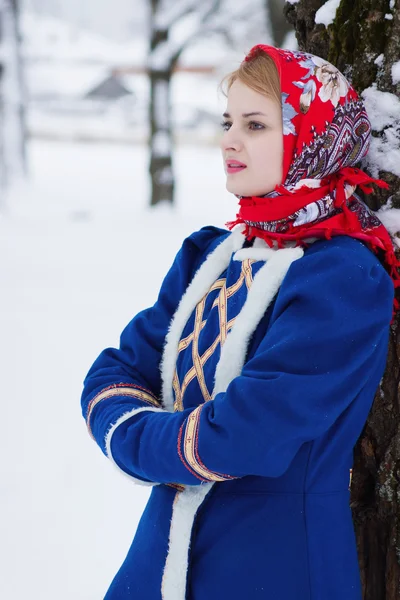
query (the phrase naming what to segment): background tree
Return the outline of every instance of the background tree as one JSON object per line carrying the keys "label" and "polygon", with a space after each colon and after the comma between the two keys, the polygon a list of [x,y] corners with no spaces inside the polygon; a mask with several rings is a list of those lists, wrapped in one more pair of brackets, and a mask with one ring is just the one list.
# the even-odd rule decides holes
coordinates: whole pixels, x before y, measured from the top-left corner
{"label": "background tree", "polygon": [[[336,2],[319,0],[300,0],[296,3],[285,4],[285,12],[288,19],[295,27],[299,48],[323,57],[335,65],[349,78],[356,89],[364,98],[373,128],[373,137],[369,157],[362,166],[374,176],[386,180],[390,185],[390,190],[378,190],[374,196],[366,196],[365,200],[372,209],[378,209],[383,221],[386,216],[385,225],[394,232],[397,226],[389,220],[400,206],[400,0],[342,0],[335,12]],[[400,596],[400,407],[399,399],[400,355],[399,326],[397,321],[391,328],[387,366],[366,425],[355,448],[351,496],[351,504],[356,533],[364,600],[398,600]]]}
{"label": "background tree", "polygon": [[287,34],[293,30],[292,26],[285,17],[284,10],[285,0],[264,0],[268,25],[270,29],[274,45],[278,47],[284,47]]}
{"label": "background tree", "polygon": [[20,48],[19,17],[19,5],[17,0],[0,0],[0,133],[0,204],[4,203],[6,189],[16,180],[26,173],[26,154],[25,147],[26,139],[22,65]]}
{"label": "background tree", "polygon": [[179,0],[151,0],[150,25],[150,40],[148,62],[148,72],[150,80],[150,100],[149,111],[150,133],[149,144],[150,148],[151,206],[163,200],[173,202],[174,194],[173,149],[173,136],[171,118],[171,107],[170,90],[173,73],[184,50],[197,39],[214,34],[221,34],[231,46],[245,39],[250,43],[252,38],[259,31],[265,31],[264,0],[247,0],[233,7],[231,2],[224,0]]}
{"label": "background tree", "polygon": [[[201,4],[190,0],[179,2],[170,2],[163,0],[151,0],[150,41],[148,69],[150,80],[150,102],[149,109],[150,131],[150,163],[149,167],[152,185],[151,200],[151,206],[165,200],[172,202],[174,194],[174,179],[172,165],[172,148],[173,144],[172,135],[170,93],[170,87],[172,75],[181,54],[191,39],[205,29],[219,6],[220,0],[205,0]],[[188,16],[194,17],[185,34],[179,41],[171,36],[171,30],[175,24]]]}

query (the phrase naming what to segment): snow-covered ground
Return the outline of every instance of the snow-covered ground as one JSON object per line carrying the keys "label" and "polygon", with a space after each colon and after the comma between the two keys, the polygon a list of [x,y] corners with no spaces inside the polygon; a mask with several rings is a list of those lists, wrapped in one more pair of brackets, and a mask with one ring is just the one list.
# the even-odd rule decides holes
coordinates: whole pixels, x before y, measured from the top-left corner
{"label": "snow-covered ground", "polygon": [[145,147],[61,144],[35,141],[30,146],[31,184],[15,190],[6,211],[0,214],[0,295],[0,356],[3,387],[2,406],[0,522],[0,598],[7,600],[100,600],[126,554],[150,491],[129,481],[112,466],[87,434],[79,403],[83,377],[102,348],[117,345],[120,332],[136,312],[153,303],[163,277],[184,237],[205,224],[222,225],[236,215],[236,199],[225,191],[222,161],[217,148],[183,146],[176,151],[177,201],[175,211],[164,206],[154,210],[147,209],[147,157]]}

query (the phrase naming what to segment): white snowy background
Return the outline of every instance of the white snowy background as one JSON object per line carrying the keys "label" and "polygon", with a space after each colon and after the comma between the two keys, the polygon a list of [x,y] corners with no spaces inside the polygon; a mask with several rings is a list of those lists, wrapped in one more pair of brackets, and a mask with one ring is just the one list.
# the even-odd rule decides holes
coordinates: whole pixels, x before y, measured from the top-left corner
{"label": "white snowy background", "polygon": [[[236,199],[226,192],[216,124],[190,129],[178,141],[174,156],[176,176],[176,206],[149,210],[148,153],[145,142],[146,81],[135,80],[139,104],[133,112],[143,116],[143,127],[138,121],[127,136],[126,113],[117,106],[100,119],[89,108],[82,117],[82,95],[106,75],[112,63],[121,65],[127,54],[140,62],[145,56],[145,40],[125,34],[123,47],[116,43],[118,24],[109,40],[104,36],[107,18],[92,31],[77,31],[73,10],[64,22],[56,10],[46,11],[63,3],[30,1],[22,15],[23,48],[28,89],[28,181],[16,181],[0,209],[0,360],[3,385],[0,496],[0,598],[6,600],[101,600],[126,555],[150,491],[128,481],[108,461],[87,433],[80,406],[83,378],[101,349],[118,345],[121,330],[137,312],[155,301],[159,286],[185,236],[207,224],[222,226],[236,215]],[[221,74],[235,67],[242,53],[232,56],[224,45],[215,40],[187,53],[185,60],[195,63],[199,54],[207,65],[212,55],[221,68],[212,78],[187,74],[173,83],[173,104],[176,115],[202,108],[220,117],[225,105],[216,88]],[[90,24],[89,7],[80,2],[85,17]]]}
{"label": "white snowy background", "polygon": [[217,149],[189,147],[176,149],[177,205],[174,211],[164,206],[152,211],[146,208],[148,184],[146,173],[147,157],[144,147],[78,144],[32,141],[28,147],[33,180],[27,189],[16,189],[7,214],[0,219],[0,249],[1,263],[0,358],[3,385],[1,453],[0,537],[0,598],[7,600],[100,600],[125,556],[150,491],[129,481],[109,462],[89,436],[80,411],[81,384],[90,365],[103,348],[117,345],[121,330],[137,312],[155,301],[159,286],[184,237],[207,223],[222,225],[235,214],[236,200],[225,191],[222,163]]}
{"label": "white snowy background", "polygon": [[[15,181],[5,202],[0,205],[0,361],[3,386],[0,491],[0,600],[101,600],[126,555],[151,490],[134,484],[115,470],[87,433],[79,402],[85,375],[100,351],[108,346],[117,346],[122,329],[136,313],[154,302],[164,276],[185,236],[207,224],[222,226],[236,215],[237,200],[225,191],[225,178],[218,145],[218,122],[226,104],[216,91],[221,76],[235,67],[253,43],[270,39],[246,40],[234,53],[218,36],[192,44],[182,56],[182,66],[216,66],[216,71],[199,74],[184,72],[174,75],[172,87],[173,118],[177,143],[174,154],[176,201],[174,208],[162,205],[151,211],[147,206],[149,196],[147,130],[148,81],[139,68],[145,64],[147,40],[143,36],[144,0],[114,0],[109,8],[95,0],[25,0],[21,22],[25,79],[27,84],[28,181]],[[372,145],[369,166],[378,170],[391,155],[393,173],[398,174],[400,103],[393,95],[384,94],[371,87],[363,93],[375,129],[386,133]],[[139,69],[121,80],[133,96],[107,104],[89,101],[85,95],[106,78],[114,67]],[[326,25],[333,20],[339,2],[328,0],[317,18]],[[393,82],[400,80],[400,61],[393,68]],[[390,225],[394,234],[398,229],[398,219]],[[283,46],[296,47],[292,37]]]}

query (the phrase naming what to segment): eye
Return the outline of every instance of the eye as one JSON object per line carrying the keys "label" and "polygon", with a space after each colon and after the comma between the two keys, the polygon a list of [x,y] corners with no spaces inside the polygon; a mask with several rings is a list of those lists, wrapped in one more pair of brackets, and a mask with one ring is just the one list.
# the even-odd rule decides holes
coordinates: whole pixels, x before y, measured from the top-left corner
{"label": "eye", "polygon": [[222,121],[220,124],[222,129],[225,131],[226,131],[230,128],[231,124],[230,122],[226,121]]}
{"label": "eye", "polygon": [[249,124],[249,128],[254,131],[261,130],[265,128],[264,125],[261,124],[253,121],[250,121]]}

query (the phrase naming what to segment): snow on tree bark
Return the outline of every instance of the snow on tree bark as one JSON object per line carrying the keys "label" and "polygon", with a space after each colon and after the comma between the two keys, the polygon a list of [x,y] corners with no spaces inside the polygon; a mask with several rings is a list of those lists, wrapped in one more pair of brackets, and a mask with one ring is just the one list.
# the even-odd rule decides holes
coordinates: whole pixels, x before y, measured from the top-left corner
{"label": "snow on tree bark", "polygon": [[[352,82],[365,101],[373,128],[373,138],[368,159],[364,161],[363,169],[389,182],[390,191],[377,190],[376,194],[364,198],[372,209],[379,210],[379,215],[392,235],[400,230],[400,193],[400,78],[398,74],[400,53],[400,0],[298,0],[290,0],[285,7],[286,17],[294,25],[300,49],[319,55],[337,66]],[[391,327],[386,371],[382,379],[366,424],[355,447],[351,495],[351,505],[356,533],[364,600],[398,600],[400,596],[400,407],[399,393],[400,373],[400,329],[398,320]],[[398,247],[400,240],[394,240]]]}
{"label": "snow on tree bark", "polygon": [[3,201],[6,189],[26,173],[26,163],[25,144],[26,140],[23,84],[18,17],[19,13],[17,0],[1,0],[0,5],[0,26],[1,30],[0,72],[1,81],[0,98],[1,125],[0,136],[0,162],[1,178],[0,182],[2,199]]}

